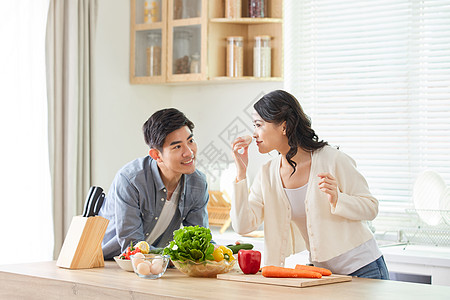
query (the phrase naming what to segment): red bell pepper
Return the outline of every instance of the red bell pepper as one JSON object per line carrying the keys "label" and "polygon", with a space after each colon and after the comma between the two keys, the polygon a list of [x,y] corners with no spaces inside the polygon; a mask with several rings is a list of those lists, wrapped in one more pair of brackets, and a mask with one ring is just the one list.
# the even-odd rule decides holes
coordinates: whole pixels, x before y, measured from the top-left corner
{"label": "red bell pepper", "polygon": [[255,274],[259,271],[261,262],[261,252],[254,250],[245,250],[241,249],[238,253],[238,262],[240,267],[244,274]]}

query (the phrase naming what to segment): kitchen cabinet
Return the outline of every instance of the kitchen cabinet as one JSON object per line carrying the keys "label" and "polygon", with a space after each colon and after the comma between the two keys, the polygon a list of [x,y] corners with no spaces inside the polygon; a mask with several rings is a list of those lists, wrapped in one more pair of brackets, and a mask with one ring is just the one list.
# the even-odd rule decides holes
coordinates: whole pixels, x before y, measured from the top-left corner
{"label": "kitchen cabinet", "polygon": [[[282,81],[283,73],[283,0],[267,0],[268,8],[267,13],[268,17],[262,18],[251,18],[245,16],[247,1],[242,1],[242,7],[243,17],[235,18],[225,18],[225,4],[223,0],[161,0],[157,1],[131,0],[130,51],[130,82],[134,84],[146,84],[216,82],[273,81]],[[253,77],[253,51],[254,37],[261,35],[271,35],[271,77]],[[226,40],[228,36],[242,36],[244,41],[243,51],[244,55],[243,70],[243,76],[237,77],[230,77],[226,76],[227,55],[226,50]],[[152,17],[148,17],[150,9]]]}

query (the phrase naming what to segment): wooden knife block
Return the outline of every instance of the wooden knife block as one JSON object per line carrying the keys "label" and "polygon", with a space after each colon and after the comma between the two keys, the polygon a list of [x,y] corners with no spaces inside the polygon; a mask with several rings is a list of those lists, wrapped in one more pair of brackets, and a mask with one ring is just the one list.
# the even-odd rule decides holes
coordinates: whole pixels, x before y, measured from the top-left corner
{"label": "wooden knife block", "polygon": [[73,218],[62,247],[56,264],[59,267],[71,269],[82,269],[100,267],[104,267],[104,260],[101,245],[109,220],[106,219],[100,216],[84,217],[80,216],[73,217]]}

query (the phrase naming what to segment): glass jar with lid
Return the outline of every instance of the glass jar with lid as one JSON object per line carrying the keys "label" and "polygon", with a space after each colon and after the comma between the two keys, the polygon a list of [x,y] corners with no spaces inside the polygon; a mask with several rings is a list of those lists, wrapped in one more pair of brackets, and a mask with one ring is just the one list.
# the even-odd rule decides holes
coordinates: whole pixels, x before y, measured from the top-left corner
{"label": "glass jar with lid", "polygon": [[225,0],[225,18],[241,18],[241,0]]}
{"label": "glass jar with lid", "polygon": [[151,23],[160,22],[161,20],[160,16],[161,4],[161,0],[146,0],[144,3],[144,23]]}
{"label": "glass jar with lid", "polygon": [[267,18],[267,0],[248,0],[248,11],[249,17],[254,18]]}
{"label": "glass jar with lid", "polygon": [[161,76],[161,32],[152,32],[147,35],[146,61],[146,72],[147,76]]}
{"label": "glass jar with lid", "polygon": [[190,73],[199,73],[201,72],[200,55],[200,54],[196,52],[191,56],[190,67]]}
{"label": "glass jar with lid", "polygon": [[253,77],[271,77],[271,44],[270,46],[271,37],[267,35],[260,35],[254,37],[253,58]]}
{"label": "glass jar with lid", "polygon": [[173,55],[173,74],[185,74],[190,72],[190,44],[192,37],[192,33],[187,30],[176,30],[174,32]]}
{"label": "glass jar with lid", "polygon": [[230,77],[243,77],[243,62],[244,58],[243,51],[243,36],[228,36],[227,39],[227,46],[226,75]]}
{"label": "glass jar with lid", "polygon": [[201,17],[201,10],[202,0],[174,0],[173,5],[173,19],[181,19],[194,18]]}

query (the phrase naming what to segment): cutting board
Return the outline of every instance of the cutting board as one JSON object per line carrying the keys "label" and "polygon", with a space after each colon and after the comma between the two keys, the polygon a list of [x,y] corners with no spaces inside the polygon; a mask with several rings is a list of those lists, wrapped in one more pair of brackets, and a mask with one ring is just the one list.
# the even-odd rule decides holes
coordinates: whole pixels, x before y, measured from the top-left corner
{"label": "cutting board", "polygon": [[352,280],[352,276],[338,275],[333,274],[329,276],[324,276],[319,279],[315,278],[269,278],[265,277],[260,273],[247,275],[240,272],[232,272],[224,274],[218,274],[217,279],[237,281],[252,283],[265,284],[277,285],[293,287],[306,287],[343,282],[347,282]]}

